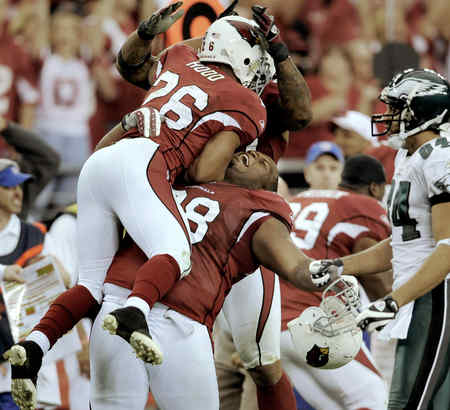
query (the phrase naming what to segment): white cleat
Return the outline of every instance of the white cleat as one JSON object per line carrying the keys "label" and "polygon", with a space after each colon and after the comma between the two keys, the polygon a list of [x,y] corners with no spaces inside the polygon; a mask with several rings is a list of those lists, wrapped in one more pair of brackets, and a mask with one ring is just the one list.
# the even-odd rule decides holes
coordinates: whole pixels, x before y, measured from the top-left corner
{"label": "white cleat", "polygon": [[[136,356],[145,362],[154,365],[160,365],[163,360],[163,356],[159,347],[152,338],[138,331],[134,331],[129,338],[128,343],[131,345],[135,352]],[[102,327],[112,335],[118,335],[118,330],[119,324],[115,316],[109,314],[104,317]]]}
{"label": "white cleat", "polygon": [[11,391],[14,402],[18,405],[21,410],[35,410],[37,405],[37,397],[36,388],[33,382],[29,379],[12,379],[11,387]]}
{"label": "white cleat", "polygon": [[118,322],[116,318],[112,315],[108,314],[104,318],[102,326],[104,330],[108,331],[111,335],[115,335],[117,334]]}
{"label": "white cleat", "polygon": [[27,354],[25,348],[19,345],[13,345],[8,351],[4,353],[3,357],[9,361],[11,365],[18,366],[23,366],[25,363],[27,358]]}
{"label": "white cleat", "polygon": [[152,338],[137,331],[132,333],[130,339],[130,343],[134,350],[135,350],[136,356],[145,362],[154,365],[159,365],[162,363],[163,359],[162,353],[158,345],[154,342]]}

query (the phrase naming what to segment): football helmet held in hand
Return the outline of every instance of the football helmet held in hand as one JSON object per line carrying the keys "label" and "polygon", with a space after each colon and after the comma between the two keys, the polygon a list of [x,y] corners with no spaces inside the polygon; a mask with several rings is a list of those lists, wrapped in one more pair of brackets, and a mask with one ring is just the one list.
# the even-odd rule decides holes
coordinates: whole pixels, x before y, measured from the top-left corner
{"label": "football helmet held in hand", "polygon": [[322,301],[319,307],[309,307],[297,318],[288,323],[288,328],[295,348],[303,361],[314,368],[331,369],[338,368],[350,362],[358,353],[361,347],[362,339],[362,333],[355,319],[360,305],[358,283],[354,277],[348,277],[344,275],[330,284],[322,294]]}

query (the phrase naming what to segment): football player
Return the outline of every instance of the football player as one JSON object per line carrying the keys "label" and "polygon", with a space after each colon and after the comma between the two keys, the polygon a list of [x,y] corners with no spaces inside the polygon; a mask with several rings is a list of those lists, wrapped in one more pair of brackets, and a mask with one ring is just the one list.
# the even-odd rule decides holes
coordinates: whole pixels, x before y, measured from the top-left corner
{"label": "football player", "polygon": [[[294,217],[293,241],[305,254],[315,259],[340,257],[354,253],[367,248],[387,238],[391,234],[385,210],[379,202],[383,197],[386,180],[383,167],[379,161],[372,157],[364,155],[357,155],[346,160],[338,189],[323,190],[311,189],[297,195],[289,201]],[[319,306],[322,299],[320,293],[309,293],[295,288],[280,278],[282,314],[281,357],[283,367],[298,391],[307,402],[316,409],[355,409],[368,408],[374,410],[384,410],[387,393],[384,381],[374,363],[370,353],[364,344],[355,359],[343,367],[325,370],[320,368],[323,363],[309,363],[306,357],[301,357],[295,347],[288,330],[288,323],[300,315],[310,306]],[[368,282],[369,290],[376,293],[378,297],[391,289],[383,274],[373,283]],[[307,346],[306,352],[314,347]]]}
{"label": "football player", "polygon": [[392,262],[394,277],[393,292],[369,305],[358,317],[361,327],[370,331],[381,330],[381,336],[398,339],[393,377],[389,398],[389,410],[450,408],[449,396],[442,402],[436,403],[449,369],[449,315],[450,226],[447,222],[450,216],[450,171],[448,149],[450,142],[448,131],[450,114],[450,87],[447,81],[437,73],[428,69],[408,69],[396,75],[382,91],[380,98],[387,106],[387,114],[373,115],[373,121],[384,126],[383,133],[389,134],[389,140],[399,148],[395,163],[395,171],[388,203],[388,213],[392,228],[392,236],[363,252],[332,261],[322,261],[312,269],[312,278],[318,284],[326,283],[329,272],[339,271],[357,276],[370,275],[388,269]]}
{"label": "football player", "polygon": [[[256,269],[260,263],[306,290],[314,290],[307,266],[311,261],[298,250],[290,239],[290,209],[283,199],[265,190],[276,191],[277,172],[275,163],[266,155],[253,151],[236,154],[226,172],[225,182],[189,186],[173,191],[188,220],[193,247],[192,259],[193,265],[191,274],[175,285],[162,300],[154,305],[147,319],[154,340],[163,346],[166,358],[160,366],[151,366],[136,358],[131,347],[120,338],[111,338],[101,328],[105,318],[114,310],[124,305],[136,279],[136,268],[144,263],[148,257],[128,238],[124,241],[108,272],[104,288],[105,296],[101,310],[95,321],[91,337],[92,367],[92,388],[91,401],[94,409],[143,409],[150,386],[156,400],[162,408],[179,409],[219,409],[219,401],[210,336],[215,319],[232,285]],[[295,401],[288,379],[283,375],[274,388],[279,393],[270,399],[262,388],[260,409],[295,408]],[[37,343],[29,341],[21,344],[27,351],[27,363],[19,368],[26,379],[39,367],[42,354]],[[71,327],[74,319],[55,311],[50,314],[54,334],[61,335],[61,329]],[[268,330],[265,325],[271,312],[270,305],[262,313],[258,329],[261,338]],[[290,407],[278,407],[276,399],[291,393]],[[22,395],[22,403],[33,396]]]}
{"label": "football player", "polygon": [[[103,283],[107,270],[118,247],[118,222],[122,224],[149,258],[139,270],[134,290],[123,310],[111,314],[107,323],[112,333],[118,333],[133,345],[138,355],[145,361],[158,364],[162,361],[159,349],[152,341],[147,329],[145,318],[153,304],[164,296],[177,280],[189,274],[191,265],[189,233],[172,194],[171,185],[177,177],[184,177],[185,181],[201,182],[222,180],[235,149],[249,145],[264,129],[266,120],[265,109],[258,95],[274,74],[273,59],[262,47],[256,23],[239,17],[226,17],[216,21],[206,33],[202,48],[198,54],[188,46],[176,46],[166,50],[157,60],[148,56],[145,61],[150,63],[147,80],[153,86],[143,102],[144,112],[151,113],[154,126],[151,138],[127,138],[107,147],[132,124],[140,129],[141,117],[133,124],[133,115],[128,116],[99,143],[101,148],[89,158],[81,171],[78,190],[78,224],[79,284],[59,297],[50,309],[67,311],[80,318],[101,301]],[[131,35],[150,50],[153,37],[163,31],[181,16],[179,2],[159,11],[140,24],[138,30]],[[53,345],[42,333],[49,324],[45,316],[29,337],[39,344],[44,353]],[[140,135],[133,128],[126,136]],[[164,124],[160,123],[159,114],[164,115]]]}

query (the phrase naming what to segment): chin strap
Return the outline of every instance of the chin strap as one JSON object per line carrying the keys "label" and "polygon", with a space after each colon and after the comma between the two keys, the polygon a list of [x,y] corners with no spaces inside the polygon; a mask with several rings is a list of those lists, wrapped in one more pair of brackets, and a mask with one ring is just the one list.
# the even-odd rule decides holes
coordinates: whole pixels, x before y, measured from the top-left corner
{"label": "chin strap", "polygon": [[410,136],[414,135],[427,129],[432,125],[438,123],[442,122],[444,118],[448,111],[446,108],[441,114],[427,121],[421,125],[417,127],[412,130],[405,132],[405,126],[404,122],[400,122],[400,133],[391,135],[388,141],[389,144],[392,148],[399,149],[401,148],[401,144]]}

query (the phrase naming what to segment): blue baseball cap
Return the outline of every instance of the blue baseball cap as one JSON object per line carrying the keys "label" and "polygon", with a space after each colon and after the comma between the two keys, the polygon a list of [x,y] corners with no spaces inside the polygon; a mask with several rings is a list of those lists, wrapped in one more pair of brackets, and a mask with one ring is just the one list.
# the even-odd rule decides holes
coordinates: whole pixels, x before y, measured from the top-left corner
{"label": "blue baseball cap", "polygon": [[306,165],[309,165],[322,155],[328,154],[333,156],[342,163],[344,163],[344,156],[339,146],[334,143],[330,141],[322,141],[312,144],[307,152],[306,159]]}
{"label": "blue baseball cap", "polygon": [[19,167],[17,163],[11,160],[7,159],[0,159],[0,186],[7,187],[13,187],[17,186],[21,184],[32,177],[32,174],[20,173]]}

